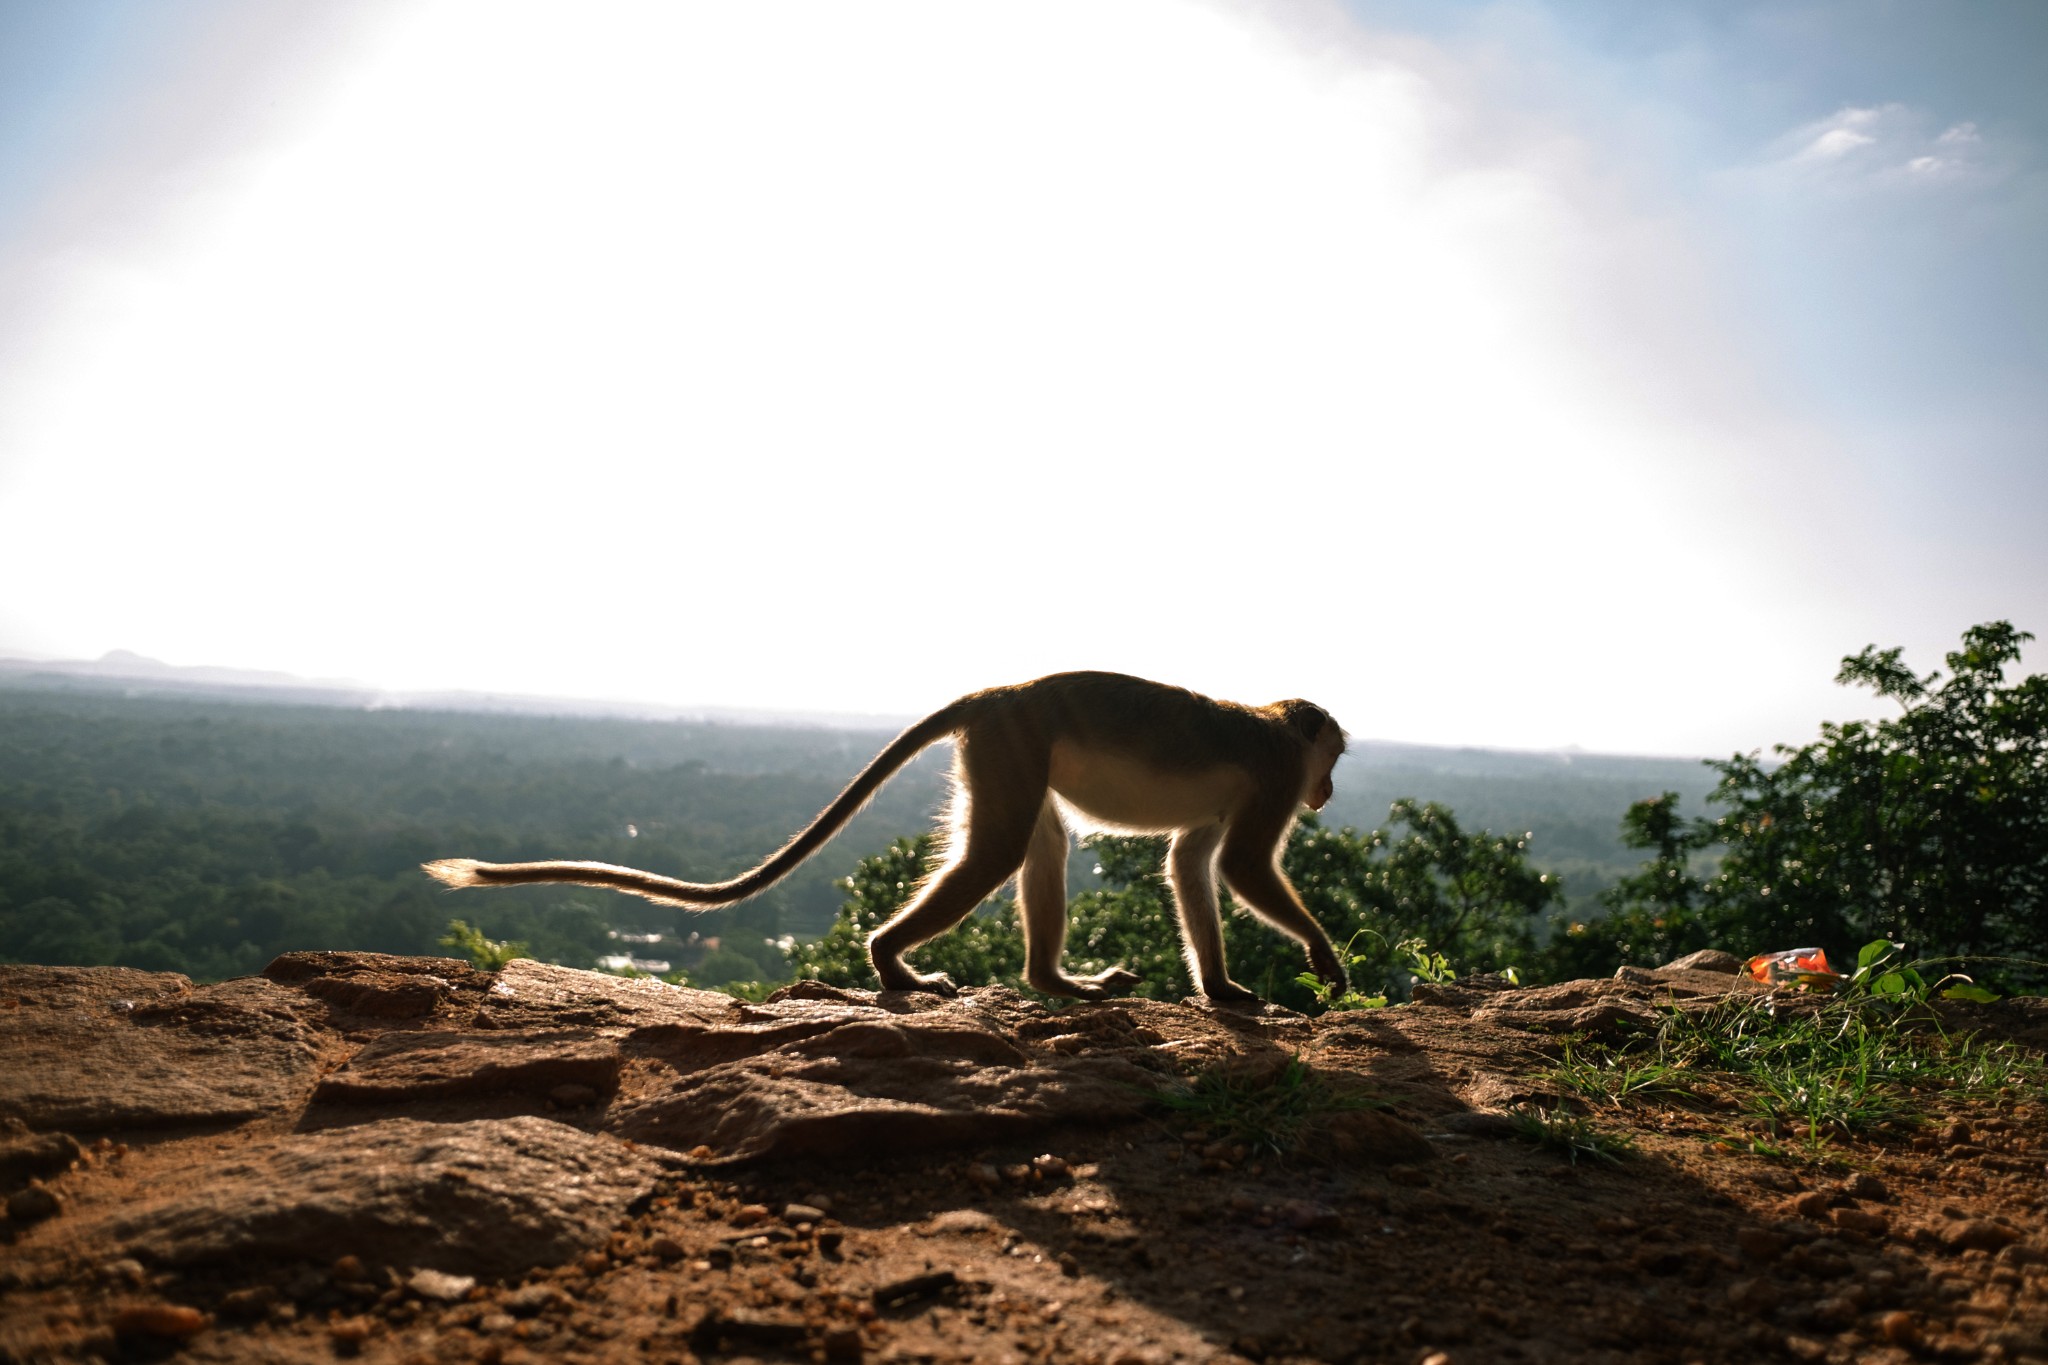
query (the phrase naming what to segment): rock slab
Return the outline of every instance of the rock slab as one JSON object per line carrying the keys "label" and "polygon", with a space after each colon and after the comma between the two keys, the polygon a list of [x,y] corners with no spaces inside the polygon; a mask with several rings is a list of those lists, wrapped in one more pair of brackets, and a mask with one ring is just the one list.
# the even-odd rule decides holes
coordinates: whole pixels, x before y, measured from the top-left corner
{"label": "rock slab", "polygon": [[638,1141],[732,1161],[778,1156],[845,1156],[992,1142],[1066,1121],[1115,1122],[1140,1114],[1158,1088],[1160,1077],[1124,1057],[1032,1057],[966,998],[937,1007],[895,1012],[874,1003],[875,997],[852,991],[822,999],[816,990],[745,1009],[727,1029],[712,1033],[674,1029],[650,1030],[647,1041],[665,1061],[658,1081],[612,1106],[605,1128]]}
{"label": "rock slab", "polygon": [[544,1098],[561,1086],[585,1087],[593,1099],[616,1088],[621,1062],[616,1044],[586,1032],[493,1032],[403,1031],[379,1035],[357,1052],[341,1070],[323,1079],[314,1092],[315,1103],[369,1104],[513,1092]]}
{"label": "rock slab", "polygon": [[304,1019],[305,1000],[295,992],[257,978],[195,988],[184,976],[107,968],[0,966],[0,1117],[18,1120],[34,1131],[91,1131],[239,1121],[296,1107],[312,1088],[320,1038]]}
{"label": "rock slab", "polygon": [[623,1142],[534,1116],[448,1124],[392,1119],[259,1142],[181,1182],[177,1190],[104,1215],[85,1238],[156,1265],[180,1266],[245,1257],[300,1260],[322,1265],[351,1254],[366,1264],[484,1277],[513,1276],[599,1246],[627,1207],[652,1192],[658,1166]]}

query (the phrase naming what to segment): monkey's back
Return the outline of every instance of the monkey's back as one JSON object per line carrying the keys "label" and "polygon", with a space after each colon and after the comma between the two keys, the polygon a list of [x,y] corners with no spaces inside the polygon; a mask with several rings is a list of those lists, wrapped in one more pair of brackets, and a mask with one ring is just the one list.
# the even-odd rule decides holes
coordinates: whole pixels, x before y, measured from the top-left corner
{"label": "monkey's back", "polygon": [[1184,688],[1113,672],[1073,671],[975,693],[958,701],[968,732],[992,725],[1003,729],[1006,738],[1049,747],[1054,741],[1069,740],[1091,749],[1124,754],[1153,767],[1169,772],[1198,772],[1226,764],[1242,764],[1249,754],[1290,759],[1300,748],[1270,709],[1214,699]]}

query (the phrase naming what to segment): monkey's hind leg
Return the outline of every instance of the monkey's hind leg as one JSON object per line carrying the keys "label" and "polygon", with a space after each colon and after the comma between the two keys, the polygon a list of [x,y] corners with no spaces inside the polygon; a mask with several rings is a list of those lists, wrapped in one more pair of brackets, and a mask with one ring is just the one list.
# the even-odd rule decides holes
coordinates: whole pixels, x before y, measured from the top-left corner
{"label": "monkey's hind leg", "polygon": [[1044,775],[1008,771],[1021,765],[1013,756],[1000,773],[987,770],[998,766],[963,734],[956,752],[957,797],[948,838],[949,858],[898,914],[878,928],[868,939],[869,956],[883,990],[923,990],[951,996],[959,987],[945,973],[919,974],[903,960],[904,954],[958,924],[1017,871],[1025,856],[1046,789]]}
{"label": "monkey's hind leg", "polygon": [[1067,934],[1066,877],[1070,836],[1050,795],[1041,806],[1018,882],[1020,916],[1026,951],[1026,983],[1047,995],[1098,1001],[1129,990],[1140,978],[1120,965],[1086,977],[1069,976],[1062,968],[1063,952]]}

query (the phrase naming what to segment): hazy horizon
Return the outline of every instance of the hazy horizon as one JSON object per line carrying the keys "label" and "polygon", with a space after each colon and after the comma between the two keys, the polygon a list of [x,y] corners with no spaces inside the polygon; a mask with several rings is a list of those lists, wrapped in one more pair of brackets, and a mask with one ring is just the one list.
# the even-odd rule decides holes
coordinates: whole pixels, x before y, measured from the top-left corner
{"label": "hazy horizon", "polygon": [[252,0],[0,0],[0,577],[0,650],[88,660],[118,648],[170,662],[368,679],[397,692],[473,691],[780,711],[918,715],[967,690],[1073,668],[1114,668],[1245,701],[1311,696],[1357,733],[1407,743],[1650,754],[1747,752],[1889,707],[1831,682],[1843,655],[1897,644],[1923,673],[1985,620],[2048,632],[2048,252],[2048,8],[1745,0],[1262,0],[743,6],[447,0],[283,8]]}
{"label": "hazy horizon", "polygon": [[[174,664],[118,648],[92,660],[61,659],[0,650],[0,665],[47,666],[56,678],[157,682],[189,690],[194,698],[237,700],[266,705],[270,700],[256,689],[303,692],[311,696],[355,692],[375,698],[374,706],[472,711],[477,714],[530,714],[537,718],[696,719],[868,732],[900,730],[924,714],[761,708],[725,703],[687,705],[635,697],[598,697],[466,689],[427,691],[393,689],[364,678],[307,678],[281,671],[209,664]],[[1367,749],[1486,753],[1513,756],[1701,762],[1726,755],[1593,750],[1575,744],[1549,748],[1423,742],[1354,733],[1350,735],[1353,751]],[[132,672],[118,670],[130,661],[142,667]],[[479,704],[468,708],[458,704],[466,699]]]}

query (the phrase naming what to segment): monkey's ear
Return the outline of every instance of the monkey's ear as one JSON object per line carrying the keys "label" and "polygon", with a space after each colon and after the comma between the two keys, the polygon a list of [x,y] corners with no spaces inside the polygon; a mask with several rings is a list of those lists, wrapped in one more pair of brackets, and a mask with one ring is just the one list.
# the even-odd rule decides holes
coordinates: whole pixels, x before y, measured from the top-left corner
{"label": "monkey's ear", "polygon": [[1282,704],[1286,710],[1286,721],[1307,741],[1314,741],[1330,721],[1329,714],[1314,704],[1299,699]]}

